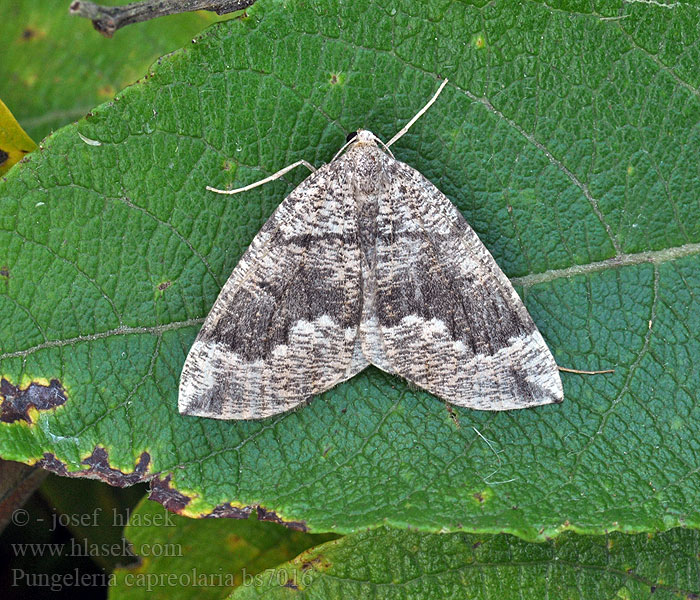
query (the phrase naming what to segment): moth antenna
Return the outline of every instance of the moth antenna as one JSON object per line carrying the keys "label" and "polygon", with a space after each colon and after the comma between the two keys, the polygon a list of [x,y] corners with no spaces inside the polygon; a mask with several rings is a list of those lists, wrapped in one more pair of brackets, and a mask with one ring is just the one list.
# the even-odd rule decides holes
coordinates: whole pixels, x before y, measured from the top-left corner
{"label": "moth antenna", "polygon": [[206,186],[206,190],[226,195],[231,195],[247,191],[280,178],[293,169],[302,165],[308,168],[312,173],[316,171],[315,167],[305,160],[302,159],[292,164],[287,166],[273,174],[263,179],[243,187],[230,190],[222,190],[210,186]]}
{"label": "moth antenna", "polygon": [[389,144],[385,144],[381,139],[376,136],[375,135],[375,140],[385,149],[392,158],[395,158],[392,152],[389,147]]}
{"label": "moth antenna", "polygon": [[338,151],[334,156],[331,162],[335,160],[348,146],[354,143],[355,143],[355,138],[354,138],[347,141],[346,142]]}
{"label": "moth antenna", "polygon": [[449,80],[445,78],[436,92],[430,100],[426,104],[398,133],[394,135],[390,141],[385,144],[387,148],[390,146],[403,136],[410,128],[430,107],[436,100]]}

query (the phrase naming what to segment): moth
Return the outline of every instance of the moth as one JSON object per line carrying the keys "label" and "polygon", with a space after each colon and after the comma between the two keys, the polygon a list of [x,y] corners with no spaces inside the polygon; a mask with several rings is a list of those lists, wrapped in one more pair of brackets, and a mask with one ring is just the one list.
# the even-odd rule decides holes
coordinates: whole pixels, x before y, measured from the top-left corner
{"label": "moth", "polygon": [[[447,81],[443,81],[435,95],[394,138],[384,145],[371,131],[357,130],[331,162],[314,171],[287,196],[257,234],[222,289],[186,358],[179,385],[179,411],[184,414],[221,419],[259,419],[282,413],[354,376],[371,364],[388,373],[397,375],[454,405],[483,410],[508,410],[562,402],[563,390],[556,362],[514,288],[457,208],[421,173],[393,157],[390,148],[437,98]],[[274,175],[244,188],[219,193],[241,192],[286,173],[305,161],[300,161]]]}

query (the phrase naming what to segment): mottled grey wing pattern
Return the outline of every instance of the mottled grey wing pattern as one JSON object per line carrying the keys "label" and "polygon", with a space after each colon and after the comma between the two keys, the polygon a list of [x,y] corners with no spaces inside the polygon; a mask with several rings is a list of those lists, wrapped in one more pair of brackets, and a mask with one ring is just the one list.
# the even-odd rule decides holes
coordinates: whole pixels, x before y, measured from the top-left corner
{"label": "mottled grey wing pattern", "polygon": [[187,357],[180,382],[179,407],[181,413],[223,419],[257,419],[283,412],[355,375],[370,363],[411,382],[456,405],[485,410],[515,409],[563,401],[563,391],[556,363],[515,290],[455,206],[420,173],[379,149],[371,132],[359,131],[346,153],[307,178],[283,202],[259,232],[226,283]]}
{"label": "mottled grey wing pattern", "polygon": [[179,410],[184,414],[224,419],[256,419],[282,412],[352,376],[368,364],[356,346],[361,307],[360,263],[356,211],[348,179],[352,175],[342,157],[312,174],[286,198],[256,236],[223,288],[187,357],[180,381]]}
{"label": "mottled grey wing pattern", "polygon": [[519,297],[486,248],[455,206],[418,171],[378,151],[376,160],[381,161],[385,191],[379,195],[376,254],[376,292],[369,321],[362,324],[365,353],[369,361],[388,372],[394,373],[456,405],[485,410],[507,410],[563,401],[563,391],[556,363]]}

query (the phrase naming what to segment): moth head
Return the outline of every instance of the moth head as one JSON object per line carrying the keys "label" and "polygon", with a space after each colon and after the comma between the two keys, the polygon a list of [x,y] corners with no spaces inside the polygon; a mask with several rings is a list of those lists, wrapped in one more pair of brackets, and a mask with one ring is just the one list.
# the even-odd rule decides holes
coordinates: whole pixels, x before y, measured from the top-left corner
{"label": "moth head", "polygon": [[370,131],[361,129],[354,132],[351,132],[347,135],[346,142],[350,143],[359,144],[368,144],[377,145],[377,137]]}

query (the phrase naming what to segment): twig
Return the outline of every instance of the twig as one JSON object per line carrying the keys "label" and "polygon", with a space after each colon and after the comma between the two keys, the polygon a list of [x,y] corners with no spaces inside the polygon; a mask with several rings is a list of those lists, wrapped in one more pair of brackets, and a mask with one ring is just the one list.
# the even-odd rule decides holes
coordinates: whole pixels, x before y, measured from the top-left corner
{"label": "twig", "polygon": [[92,2],[80,0],[74,0],[70,5],[69,14],[86,18],[91,20],[95,29],[106,37],[112,37],[115,31],[129,24],[150,20],[158,17],[172,14],[202,10],[213,11],[220,15],[242,10],[252,5],[256,0],[146,0],[121,6],[102,6]]}

